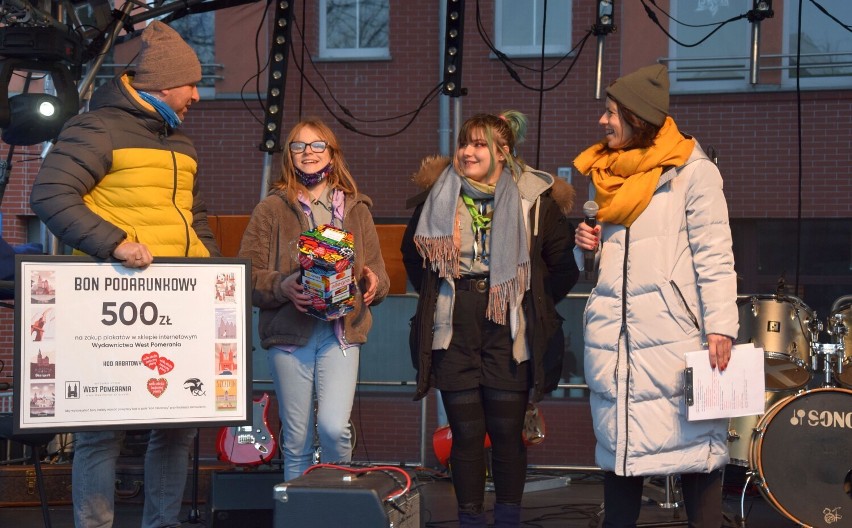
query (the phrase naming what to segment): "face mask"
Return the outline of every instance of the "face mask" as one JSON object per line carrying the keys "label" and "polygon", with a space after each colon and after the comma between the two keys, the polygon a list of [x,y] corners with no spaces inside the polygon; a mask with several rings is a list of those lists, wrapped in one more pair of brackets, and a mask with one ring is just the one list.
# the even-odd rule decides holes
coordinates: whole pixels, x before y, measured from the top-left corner
{"label": "face mask", "polygon": [[332,164],[330,163],[315,173],[306,173],[295,167],[294,168],[295,173],[300,183],[304,185],[305,187],[310,188],[322,182],[332,171]]}

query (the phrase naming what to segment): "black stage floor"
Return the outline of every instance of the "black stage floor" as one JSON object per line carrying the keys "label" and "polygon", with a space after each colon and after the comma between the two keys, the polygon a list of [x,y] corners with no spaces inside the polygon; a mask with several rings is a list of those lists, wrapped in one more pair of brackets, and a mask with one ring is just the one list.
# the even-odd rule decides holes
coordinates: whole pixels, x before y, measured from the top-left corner
{"label": "black stage floor", "polygon": [[[524,497],[522,523],[523,527],[554,528],[592,528],[599,526],[602,497],[602,476],[598,473],[549,473],[531,472]],[[740,483],[733,483],[726,477],[723,511],[725,518],[724,528],[783,528],[801,526],[779,513],[757,490],[750,488],[743,497]],[[420,492],[419,527],[450,528],[458,526],[455,520],[456,505],[451,482],[443,474],[427,471],[408,471]],[[686,526],[682,507],[664,507],[659,504],[677,500],[677,483],[673,486],[675,497],[666,498],[664,478],[648,480],[645,489],[645,500],[639,522],[639,527],[666,526]],[[261,522],[254,517],[241,516],[238,511],[233,511],[229,521],[218,521],[210,511],[211,497],[204,497],[196,509],[186,503],[183,513],[184,526],[198,525],[225,528],[264,528],[273,524],[268,520]],[[40,507],[14,507],[0,507],[0,526],[30,528],[44,525]],[[141,505],[118,502],[115,528],[138,528],[141,520]],[[52,505],[49,512],[51,524],[55,528],[73,527],[69,505]],[[348,526],[374,528],[358,522],[358,513],[354,511],[350,522],[338,523],[328,527]],[[299,528],[327,526],[319,523],[298,521],[284,526]],[[851,526],[852,512],[847,517],[833,524],[834,528]],[[394,524],[400,528],[417,528],[417,524],[410,520],[403,524]],[[493,507],[493,493],[486,493],[487,510]],[[327,506],[318,498],[317,508],[334,508],[334,500]],[[801,505],[783,505],[795,515]],[[745,512],[745,522],[740,522],[741,501]]]}

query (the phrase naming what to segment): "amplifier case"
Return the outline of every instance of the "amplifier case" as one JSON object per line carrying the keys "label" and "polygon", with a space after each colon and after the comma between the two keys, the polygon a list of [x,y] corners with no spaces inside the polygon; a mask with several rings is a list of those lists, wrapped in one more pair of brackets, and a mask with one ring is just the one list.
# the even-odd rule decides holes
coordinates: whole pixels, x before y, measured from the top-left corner
{"label": "amplifier case", "polygon": [[274,487],[283,481],[283,472],[279,470],[273,471],[251,470],[253,471],[219,471],[214,473],[211,478],[208,524],[212,528],[268,528],[273,525]]}
{"label": "amplifier case", "polygon": [[319,469],[288,482],[276,485],[274,491],[275,503],[274,528],[302,528],[308,526],[315,528],[377,528],[382,527],[405,528],[420,528],[420,496],[418,490],[410,490],[390,503],[384,498],[401,490],[400,478],[392,475],[393,472],[373,471],[357,474],[331,469]]}

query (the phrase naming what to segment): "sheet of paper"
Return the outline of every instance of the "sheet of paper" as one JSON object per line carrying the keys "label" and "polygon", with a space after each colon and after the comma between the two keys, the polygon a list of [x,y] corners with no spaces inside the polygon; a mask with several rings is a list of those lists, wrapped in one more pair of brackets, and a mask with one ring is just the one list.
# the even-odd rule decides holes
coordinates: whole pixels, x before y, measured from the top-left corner
{"label": "sheet of paper", "polygon": [[765,405],[764,350],[750,344],[734,345],[728,366],[723,372],[710,367],[707,350],[703,350],[685,353],[686,367],[692,369],[692,384],[693,404],[687,407],[687,416],[689,421],[754,415],[764,413]]}

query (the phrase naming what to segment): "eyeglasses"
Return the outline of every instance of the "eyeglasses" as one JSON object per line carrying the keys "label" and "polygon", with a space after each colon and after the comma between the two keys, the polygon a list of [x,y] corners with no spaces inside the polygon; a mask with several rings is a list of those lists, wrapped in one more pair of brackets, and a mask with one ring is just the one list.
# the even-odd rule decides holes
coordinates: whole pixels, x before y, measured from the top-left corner
{"label": "eyeglasses", "polygon": [[311,150],[316,153],[321,153],[325,151],[329,144],[325,141],[316,141],[308,143],[295,141],[289,143],[289,148],[292,153],[300,153],[304,152],[307,147],[310,146]]}

